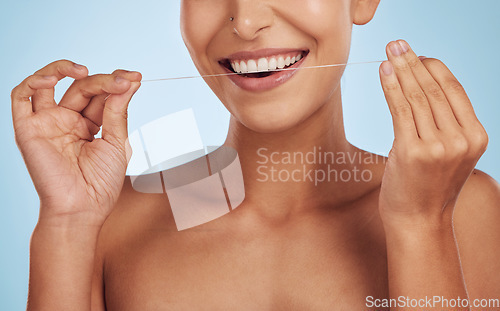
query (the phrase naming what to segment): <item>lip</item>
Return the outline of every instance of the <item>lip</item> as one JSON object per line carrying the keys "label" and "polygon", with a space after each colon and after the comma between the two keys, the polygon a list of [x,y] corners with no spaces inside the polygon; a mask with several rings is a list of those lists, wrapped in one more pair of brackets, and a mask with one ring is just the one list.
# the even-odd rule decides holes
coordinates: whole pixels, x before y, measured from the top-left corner
{"label": "lip", "polygon": [[241,76],[236,74],[230,75],[228,77],[234,84],[242,89],[252,92],[263,92],[277,87],[289,81],[295,74],[298,70],[291,70],[300,68],[303,64],[309,53],[309,51],[305,49],[265,49],[252,52],[246,51],[235,53],[224,59],[218,62],[226,73],[235,73],[221,63],[223,61],[234,60],[255,59],[272,56],[280,54],[285,54],[295,52],[305,52],[304,58],[287,68],[287,70],[276,70],[276,73],[264,78],[250,78]]}

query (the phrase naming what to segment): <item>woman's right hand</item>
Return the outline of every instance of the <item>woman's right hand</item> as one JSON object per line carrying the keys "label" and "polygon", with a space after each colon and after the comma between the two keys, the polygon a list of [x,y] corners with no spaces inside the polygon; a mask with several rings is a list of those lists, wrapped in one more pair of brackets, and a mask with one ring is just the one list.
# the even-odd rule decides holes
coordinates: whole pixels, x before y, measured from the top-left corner
{"label": "woman's right hand", "polygon": [[[131,155],[127,131],[127,114],[128,104],[139,87],[142,78],[140,73],[117,70],[113,74],[88,76],[87,68],[64,59],[50,64],[26,79],[12,90],[12,111],[16,142],[22,154],[40,199],[40,221],[44,220],[56,225],[102,225],[118,199],[123,183],[127,165]],[[58,104],[54,101],[54,87],[64,76],[76,79]],[[94,138],[102,125],[102,138]]]}

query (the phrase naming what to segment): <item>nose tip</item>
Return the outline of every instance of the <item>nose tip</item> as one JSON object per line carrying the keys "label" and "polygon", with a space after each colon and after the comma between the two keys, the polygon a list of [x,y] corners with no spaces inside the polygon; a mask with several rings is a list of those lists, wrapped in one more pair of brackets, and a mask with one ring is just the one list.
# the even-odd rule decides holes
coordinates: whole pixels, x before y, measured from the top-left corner
{"label": "nose tip", "polygon": [[256,3],[256,0],[246,1],[240,0],[242,1],[237,1],[237,14],[234,14],[232,23],[233,25],[233,32],[244,40],[250,41],[255,39],[264,30],[271,26],[274,18],[272,9],[261,3]]}
{"label": "nose tip", "polygon": [[250,22],[247,20],[241,23],[240,23],[233,28],[235,34],[242,38],[243,39],[249,41],[253,40],[258,36],[260,32],[267,28],[268,26],[261,27],[254,25]]}

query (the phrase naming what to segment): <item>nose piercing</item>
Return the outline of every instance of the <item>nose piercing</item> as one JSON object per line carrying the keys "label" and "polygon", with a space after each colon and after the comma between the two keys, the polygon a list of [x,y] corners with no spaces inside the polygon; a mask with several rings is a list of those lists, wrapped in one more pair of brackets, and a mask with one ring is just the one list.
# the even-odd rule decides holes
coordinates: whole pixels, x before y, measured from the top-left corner
{"label": "nose piercing", "polygon": [[234,17],[230,17],[229,21],[230,19],[230,21],[234,21]]}

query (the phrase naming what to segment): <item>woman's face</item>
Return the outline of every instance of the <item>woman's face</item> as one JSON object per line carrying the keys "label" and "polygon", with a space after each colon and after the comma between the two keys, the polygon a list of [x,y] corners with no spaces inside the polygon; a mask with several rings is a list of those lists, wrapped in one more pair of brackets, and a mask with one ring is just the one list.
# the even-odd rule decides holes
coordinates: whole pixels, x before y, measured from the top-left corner
{"label": "woman's face", "polygon": [[[183,38],[196,67],[202,75],[227,73],[236,70],[259,71],[285,67],[288,63],[292,68],[330,64],[346,63],[348,59],[352,26],[359,8],[357,0],[183,0],[181,12],[181,29]],[[206,82],[226,107],[243,125],[256,132],[269,133],[284,131],[295,126],[309,117],[330,100],[334,92],[339,86],[344,67],[275,72],[269,76],[253,74],[247,76],[241,75],[206,78]],[[294,64],[289,63],[294,59],[300,59]]]}

